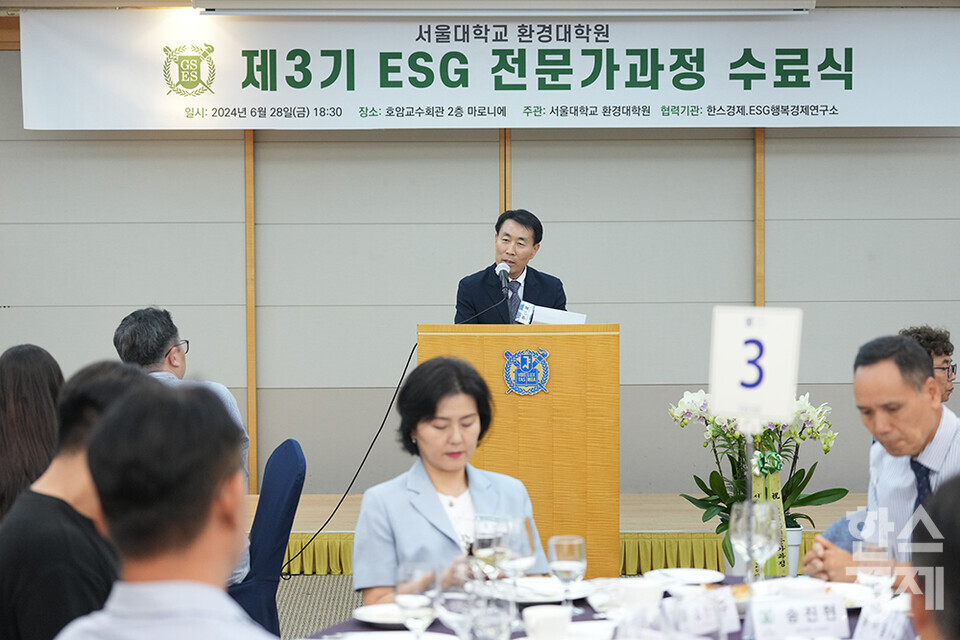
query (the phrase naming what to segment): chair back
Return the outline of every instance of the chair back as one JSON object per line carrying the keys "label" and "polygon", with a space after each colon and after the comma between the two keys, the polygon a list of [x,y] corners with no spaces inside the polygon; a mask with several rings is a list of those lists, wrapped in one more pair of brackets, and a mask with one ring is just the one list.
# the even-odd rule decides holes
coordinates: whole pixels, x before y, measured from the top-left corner
{"label": "chair back", "polygon": [[228,588],[228,592],[247,612],[253,619],[275,635],[280,635],[276,596],[282,566],[305,477],[306,463],[300,444],[295,439],[287,439],[272,452],[265,466],[257,508],[250,531],[250,571],[243,581]]}
{"label": "chair back", "polygon": [[250,576],[278,580],[305,478],[306,462],[300,445],[295,439],[287,439],[272,452],[265,466],[257,508],[250,532]]}

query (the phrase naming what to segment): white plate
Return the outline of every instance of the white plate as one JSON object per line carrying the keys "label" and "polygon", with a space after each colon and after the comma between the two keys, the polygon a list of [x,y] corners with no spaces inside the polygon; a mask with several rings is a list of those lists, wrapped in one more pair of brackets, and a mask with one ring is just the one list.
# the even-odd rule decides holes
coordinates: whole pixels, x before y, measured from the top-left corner
{"label": "white plate", "polygon": [[394,603],[383,603],[371,605],[362,606],[354,610],[354,619],[371,625],[379,628],[390,629],[405,629],[403,616],[398,606]]}
{"label": "white plate", "polygon": [[[770,578],[754,584],[754,595],[759,596],[768,596],[792,599],[830,595],[838,596],[843,599],[846,609],[861,608],[874,600],[874,595],[871,589],[864,585],[854,583],[834,582],[828,582],[807,576],[798,576],[794,577]],[[735,595],[738,610],[742,615],[746,608],[747,598],[744,590],[739,590],[739,597]]]}
{"label": "white plate", "polygon": [[[530,576],[517,579],[516,592],[511,581],[504,579],[482,583],[481,593],[488,596],[492,596],[515,601],[521,604],[536,604],[560,602],[564,596],[563,584],[555,578],[547,576]],[[587,597],[593,592],[594,586],[588,582],[577,582],[570,585],[569,590],[569,597],[574,600]]]}
{"label": "white plate", "polygon": [[709,584],[721,582],[726,578],[723,573],[713,570],[690,568],[674,568],[670,569],[661,569],[649,571],[643,574],[644,578],[676,583],[693,585],[698,584]]}

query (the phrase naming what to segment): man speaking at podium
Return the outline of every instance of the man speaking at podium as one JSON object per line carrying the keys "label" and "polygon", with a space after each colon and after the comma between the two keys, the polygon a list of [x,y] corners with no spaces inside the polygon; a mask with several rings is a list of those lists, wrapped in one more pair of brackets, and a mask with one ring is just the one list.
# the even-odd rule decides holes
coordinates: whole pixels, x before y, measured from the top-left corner
{"label": "man speaking at podium", "polygon": [[458,288],[455,323],[502,324],[513,324],[521,302],[565,311],[566,299],[562,284],[558,278],[538,271],[527,265],[539,250],[542,233],[542,224],[534,214],[524,209],[507,210],[500,215],[495,226],[495,264],[461,279]]}

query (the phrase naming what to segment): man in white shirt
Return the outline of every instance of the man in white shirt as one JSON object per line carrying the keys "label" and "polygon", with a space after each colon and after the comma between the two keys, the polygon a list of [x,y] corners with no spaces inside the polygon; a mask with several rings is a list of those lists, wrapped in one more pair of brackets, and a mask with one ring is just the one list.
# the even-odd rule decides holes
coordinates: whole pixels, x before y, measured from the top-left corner
{"label": "man in white shirt", "polygon": [[60,640],[218,640],[275,640],[274,636],[258,626],[224,590],[225,581],[244,548],[246,478],[241,465],[241,436],[219,399],[209,390],[197,387],[158,387],[128,396],[106,414],[90,443],[88,456],[91,475],[98,492],[107,529],[121,556],[122,579],[116,583],[102,610],[76,619],[57,636]]}
{"label": "man in white shirt", "polygon": [[[960,471],[960,422],[955,414],[941,403],[942,393],[935,379],[931,356],[914,339],[903,336],[887,336],[870,341],[859,349],[854,365],[854,396],[864,424],[876,440],[870,451],[870,476],[867,516],[862,536],[890,549],[898,563],[910,562],[910,541],[916,509],[931,492]],[[857,577],[853,555],[818,535],[814,548],[802,559],[804,573],[831,580],[852,581]]]}

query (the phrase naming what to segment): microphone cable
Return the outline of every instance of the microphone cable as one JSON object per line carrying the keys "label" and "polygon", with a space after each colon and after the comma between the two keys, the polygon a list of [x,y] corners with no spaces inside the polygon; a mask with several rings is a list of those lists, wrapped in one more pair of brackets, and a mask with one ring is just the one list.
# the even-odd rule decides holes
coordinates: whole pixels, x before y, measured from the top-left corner
{"label": "microphone cable", "polygon": [[281,567],[281,578],[288,581],[292,576],[287,569],[292,562],[303,554],[304,550],[311,544],[330,522],[339,509],[352,488],[369,456],[384,427],[392,409],[409,366],[417,347],[416,341],[411,350],[386,412],[380,426],[364,455],[359,466],[349,484],[328,518],[298,552]]}
{"label": "microphone cable", "polygon": [[[349,494],[381,433],[391,412],[417,346],[416,341],[407,359],[407,360],[383,419],[349,484],[328,518],[295,555],[288,560],[281,568],[281,579],[289,580],[292,576],[287,569],[294,560],[300,557],[307,548],[327,526],[335,515]],[[460,325],[470,321],[498,306],[508,300],[506,293],[502,299],[470,317],[455,324]]]}

